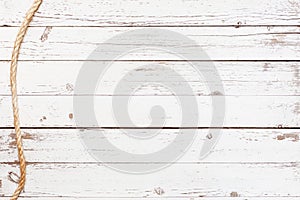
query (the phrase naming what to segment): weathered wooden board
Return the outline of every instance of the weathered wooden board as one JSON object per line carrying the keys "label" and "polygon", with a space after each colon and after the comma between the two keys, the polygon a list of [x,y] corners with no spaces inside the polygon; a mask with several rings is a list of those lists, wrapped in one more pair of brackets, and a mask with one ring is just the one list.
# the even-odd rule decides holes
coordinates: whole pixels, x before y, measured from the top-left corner
{"label": "weathered wooden board", "polygon": [[[207,83],[199,74],[195,73],[195,69],[191,64],[184,62],[139,62],[141,61],[123,62],[119,61],[108,67],[104,75],[99,77],[102,83],[95,92],[94,95],[129,95],[125,90],[118,92],[114,91],[116,86],[122,79],[127,86],[126,88],[137,91],[130,95],[135,96],[165,96],[172,95],[172,91],[162,87],[156,83],[152,83],[151,80],[155,80],[155,76],[159,73],[166,74],[168,69],[176,71],[183,81],[177,78],[173,76],[167,76],[160,80],[162,85],[166,84],[175,91],[181,91],[175,95],[191,95],[182,89],[186,85],[192,88],[194,95],[207,96],[215,94],[206,87]],[[276,95],[280,96],[287,95],[300,95],[300,63],[296,62],[215,62],[214,64],[220,75],[224,89],[224,96],[236,95],[241,96],[258,95],[263,96]],[[20,62],[18,72],[18,94],[29,96],[41,96],[45,95],[49,96],[56,95],[62,96],[67,95],[92,95],[85,91],[79,93],[74,92],[76,81],[84,62],[71,61],[65,62],[50,61],[46,62],[42,61],[40,62],[37,61],[33,62]],[[0,92],[1,96],[10,95],[9,78],[9,62],[0,62]],[[134,73],[138,70],[144,70],[143,78],[144,82],[137,81]],[[94,63],[95,67],[99,66],[103,63],[99,61],[88,61]],[[221,84],[213,79],[209,81],[214,85]],[[203,67],[202,71],[209,71],[208,67]],[[126,79],[123,77],[129,75]]]}
{"label": "weathered wooden board", "polygon": [[[114,36],[130,31],[140,29],[133,27],[122,27],[118,28],[112,27],[77,27],[76,29],[68,27],[55,27],[51,30],[45,31],[45,27],[34,27],[29,29],[28,33],[23,44],[20,56],[20,60],[86,60],[92,51],[101,45],[106,45],[102,52],[102,55],[111,56],[116,56],[116,54],[122,54],[123,56],[117,58],[120,60],[182,60],[183,57],[189,60],[203,60],[203,57],[188,53],[195,50],[196,47],[201,47],[208,55],[213,60],[299,60],[300,54],[300,47],[299,43],[300,39],[300,27],[276,27],[269,29],[266,27],[246,27],[242,28],[224,27],[208,27],[204,28],[194,27],[186,27],[182,28],[174,27],[168,27],[163,29],[177,32],[195,41],[195,45],[190,46],[179,38],[169,37],[165,41],[168,45],[161,44],[161,41],[156,42],[150,39],[141,38],[138,34],[130,39],[124,39],[120,45],[120,40],[116,42],[104,43]],[[0,41],[3,46],[0,51],[0,60],[10,60],[13,44],[18,28],[6,27],[0,28]],[[166,52],[169,45],[177,48],[178,51],[176,55]],[[127,52],[123,52],[125,47],[137,47],[138,45],[141,49],[137,51]],[[155,45],[156,49],[143,48],[141,47],[151,45]],[[104,56],[97,56],[92,60],[102,60]],[[145,32],[149,32],[150,28],[146,28]]]}
{"label": "weathered wooden board", "polygon": [[[54,96],[50,97],[46,96],[32,97],[25,96],[19,98],[21,125],[27,127],[74,127],[78,126],[97,127],[120,127],[120,123],[116,120],[119,116],[118,111],[114,111],[112,105],[112,99],[118,97],[104,96],[89,97],[94,99],[94,105],[95,115],[98,123],[82,124],[76,125],[74,118],[79,117],[74,114],[70,119],[70,114],[74,113],[72,96]],[[230,127],[298,127],[300,122],[299,107],[299,96],[244,96],[240,97],[234,96],[225,97],[225,120],[223,126]],[[164,122],[164,127],[191,127],[182,123],[182,117],[180,101],[178,97],[166,96],[137,96],[131,98],[128,105],[128,113],[134,125],[141,127],[148,127],[151,122],[150,112],[152,107],[161,106],[165,112],[165,118],[161,115],[154,116],[154,119],[157,123]],[[186,112],[192,120],[198,116],[199,120],[198,127],[207,127],[211,126],[211,118],[212,114],[211,97],[207,96],[182,96],[184,100],[195,99],[198,105],[198,115],[192,110]],[[2,97],[0,100],[0,110],[4,111],[0,113],[0,127],[11,127],[13,123],[11,112],[11,97]],[[127,122],[121,121],[121,127],[131,127]],[[127,97],[119,96],[118,101],[126,101]],[[80,96],[79,99],[86,100],[87,96]],[[224,97],[215,96],[216,99]],[[90,118],[93,114],[86,116]],[[158,125],[153,123],[152,127]]]}
{"label": "weathered wooden board", "polygon": [[[216,25],[295,25],[299,24],[299,18],[300,6],[298,1],[294,0],[226,0],[221,2],[217,0],[204,0],[200,1],[192,0],[176,0],[170,1],[150,0],[142,1],[128,0],[124,1],[120,0],[111,1],[105,0],[87,0],[83,2],[79,0],[69,0],[67,1],[53,0],[51,1],[45,1],[36,15],[31,26],[42,26],[46,25],[59,26],[171,26]],[[0,4],[1,11],[0,17],[1,21],[0,25],[7,25],[16,26],[20,24],[26,10],[32,2],[29,0],[25,0],[21,2],[15,1],[3,0]]]}
{"label": "weathered wooden board", "polygon": [[[198,130],[191,146],[177,162],[178,163],[194,164],[199,162],[208,163],[237,163],[241,162],[256,163],[285,162],[300,162],[300,158],[299,154],[300,150],[299,139],[300,133],[299,129],[295,130],[222,130],[220,139],[210,155],[203,160],[199,159],[201,147],[209,130]],[[98,163],[86,150],[81,137],[87,131],[81,130],[38,130],[32,129],[30,130],[24,130],[24,146],[27,161],[31,163],[49,163],[53,162],[58,163]],[[181,139],[177,142],[173,141],[179,133],[187,135],[192,133],[183,133],[177,130],[161,130],[155,138],[147,140],[135,139],[123,134],[130,130],[99,130],[99,136],[97,137],[93,138],[101,143],[107,140],[116,148],[112,149],[106,149],[100,145],[98,151],[111,154],[112,158],[109,162],[114,162],[116,157],[120,154],[119,150],[139,154],[143,153],[157,151],[175,142],[184,152],[185,148],[180,146]],[[1,151],[0,163],[13,162],[17,159],[17,153],[14,136],[14,130],[0,130],[0,153]],[[138,130],[142,134],[149,130]],[[119,162],[129,163],[125,160],[119,160]],[[100,136],[101,132],[105,137]],[[154,163],[160,160],[153,160]],[[167,162],[165,160],[160,162]]]}
{"label": "weathered wooden board", "polygon": [[[28,164],[28,175],[23,199],[39,199],[43,200],[58,199],[126,199],[225,200],[233,198],[239,200],[261,200],[265,199],[284,200],[295,200],[300,198],[299,134],[300,110],[299,75],[300,39],[300,3],[296,0],[199,0],[177,0],[171,1],[149,0],[142,1],[130,0],[84,0],[44,1],[33,21],[21,49],[18,78],[18,82],[21,123],[23,127],[25,153]],[[99,131],[105,135],[100,141],[107,139],[118,148],[133,153],[150,152],[168,145],[181,132],[175,128],[181,126],[181,106],[178,100],[168,89],[155,84],[142,84],[133,77],[136,67],[145,73],[146,79],[153,80],[157,73],[167,75],[161,84],[166,83],[179,93],[180,98],[195,98],[198,104],[200,122],[195,125],[197,136],[189,149],[177,162],[162,170],[151,174],[133,175],[114,171],[104,165],[125,166],[162,164],[153,162],[134,162],[122,160],[118,163],[113,159],[100,164],[92,158],[82,144],[79,134],[85,134],[88,130],[80,126],[105,127]],[[32,0],[15,1],[3,0],[0,4],[0,131],[0,199],[8,199],[17,186],[9,178],[9,172],[18,173],[17,154],[15,146],[9,82],[9,62],[14,41],[20,24]],[[129,116],[142,134],[150,130],[145,128],[151,123],[151,107],[161,105],[166,111],[164,127],[169,127],[150,140],[133,140],[124,135],[130,125],[117,123],[115,119],[119,114],[112,110],[111,100],[120,97],[125,100],[128,95],[125,90],[114,92],[116,83],[129,72],[125,83],[132,89],[139,88],[133,93],[128,106]],[[122,53],[125,46],[140,47],[154,44],[157,49],[140,49],[123,55],[113,62],[94,94],[83,91],[78,93],[74,91],[77,76],[84,62],[100,63],[107,57],[87,58],[100,45],[105,46],[104,56]],[[219,94],[226,97],[226,110],[221,139],[208,157],[199,161],[200,151],[210,125],[212,112],[211,98],[222,98]],[[192,56],[187,52],[195,49],[200,46],[214,62],[223,83],[225,92],[209,91],[204,80],[196,74],[190,64],[204,60],[198,56]],[[195,41],[195,45],[190,45],[173,37],[167,38],[165,44],[136,37],[119,42],[105,42],[110,38],[129,31],[144,28],[148,32],[153,27],[174,31]],[[83,98],[94,95],[97,124],[76,124],[73,103],[73,95]],[[168,76],[158,65],[176,70],[184,81],[178,81],[177,77]],[[184,92],[183,88],[186,83],[190,86],[196,97]],[[117,149],[103,149],[99,151],[107,151],[115,156],[119,155]],[[179,49],[176,55],[166,51],[171,46]],[[182,57],[188,58],[189,63],[182,61]],[[154,120],[161,120],[162,116],[156,116]],[[172,164],[169,160],[161,162],[165,164]],[[210,80],[214,86],[220,83]],[[192,113],[187,113],[193,119]]]}
{"label": "weathered wooden board", "polygon": [[[44,196],[49,197],[53,196],[68,197],[97,197],[106,198],[113,197],[117,198],[126,197],[159,197],[157,188],[165,192],[161,197],[222,197],[229,197],[232,192],[236,192],[244,198],[249,197],[299,197],[300,175],[299,164],[238,164],[234,165],[230,164],[176,164],[155,173],[135,175],[117,172],[102,165],[94,164],[42,164],[30,165],[27,167],[28,171],[27,184],[24,192],[21,196]],[[17,185],[7,179],[8,172],[18,170],[15,165],[7,165],[5,164],[0,166],[2,185],[2,195],[10,195]]]}
{"label": "weathered wooden board", "polygon": [[[226,200],[234,198],[232,199],[236,200],[245,200],[245,198],[246,197],[231,197],[233,198],[227,197],[191,197],[193,198],[187,197],[166,197],[160,196],[162,197],[151,197],[151,199],[158,200],[192,200]],[[63,197],[64,199],[71,200],[84,199],[89,200],[93,200],[96,198],[83,197]],[[286,200],[287,198],[290,200],[298,200],[298,197],[272,197],[272,200]],[[39,199],[44,200],[54,200],[61,199],[61,197],[38,197]],[[247,197],[246,199],[249,200],[264,200],[267,198],[265,197]],[[146,199],[144,198],[135,198],[129,197],[131,198],[122,197],[121,199],[123,200],[133,200],[131,199],[137,200]],[[22,197],[23,200],[32,200],[33,197]],[[121,200],[119,199],[121,198],[108,198],[111,200]],[[96,197],[99,199],[101,199],[101,197]],[[232,193],[233,196],[236,193]],[[38,198],[36,197],[35,197],[33,198]]]}

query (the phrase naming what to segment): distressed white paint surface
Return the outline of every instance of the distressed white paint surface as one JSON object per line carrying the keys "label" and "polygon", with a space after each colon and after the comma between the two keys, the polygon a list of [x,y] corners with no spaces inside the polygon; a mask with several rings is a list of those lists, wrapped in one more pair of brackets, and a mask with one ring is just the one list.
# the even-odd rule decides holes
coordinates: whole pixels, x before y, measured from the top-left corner
{"label": "distressed white paint surface", "polygon": [[[299,107],[300,96],[230,96],[226,97],[225,112],[225,120],[223,126],[228,127],[298,127],[300,122]],[[73,96],[40,96],[36,97],[30,96],[20,96],[19,101],[21,109],[20,118],[21,116],[21,125],[27,127],[75,127],[76,123],[75,119],[70,119],[69,114],[74,113],[73,100]],[[158,122],[165,122],[164,127],[176,126],[191,127],[187,124],[182,124],[182,113],[180,103],[176,96],[136,96],[131,98],[128,104],[128,113],[134,125],[142,127],[148,127],[151,122],[151,109],[156,106],[161,106],[165,111],[166,117],[155,115],[153,119]],[[78,125],[81,127],[118,127],[120,123],[115,117],[121,115],[112,108],[112,100],[115,96],[95,96],[94,100],[95,116],[98,122]],[[210,96],[183,96],[184,99],[195,99],[198,104],[198,108],[199,118],[197,126],[202,127],[206,127],[211,126],[212,108]],[[11,97],[2,97],[0,100],[0,110],[5,111],[0,113],[0,127],[12,126],[13,122],[13,118],[11,115]],[[187,113],[191,118],[196,119],[195,112],[190,112],[195,110],[191,110]],[[133,127],[123,121],[123,127]],[[85,100],[87,96],[78,96],[79,99]],[[119,96],[118,98],[126,100],[125,96]],[[214,98],[218,99],[223,97],[215,96]],[[79,117],[74,114],[74,118]]]}
{"label": "distressed white paint surface", "polygon": [[[178,162],[189,163],[195,163],[199,162],[210,163],[231,163],[248,162],[252,163],[283,162],[300,162],[299,151],[300,151],[299,138],[299,129],[295,130],[245,130],[222,130],[220,140],[209,156],[203,160],[199,160],[200,150],[209,130],[198,130],[192,145]],[[98,163],[85,149],[81,138],[82,134],[87,134],[86,130],[40,130],[30,129],[24,131],[24,147],[26,151],[26,157],[28,162],[48,163],[52,161],[63,163],[75,162],[76,163],[85,162]],[[106,138],[94,138],[101,142],[107,140],[117,149],[106,149],[100,146],[98,150],[112,155],[111,163],[119,153],[118,149],[128,152],[140,153],[158,150],[171,143],[176,136],[183,132],[178,130],[167,130],[161,130],[159,135],[153,139],[149,140],[128,139],[125,134],[127,130],[99,130],[99,133],[103,133]],[[2,156],[0,162],[14,162],[17,155],[14,139],[14,130],[1,130],[0,149]],[[149,130],[138,130],[144,134]],[[128,163],[125,159],[120,162]],[[186,135],[190,133],[183,133]]]}
{"label": "distressed white paint surface", "polygon": [[[165,199],[170,200],[192,200],[190,199],[197,200],[219,200],[223,198],[217,197],[191,197],[193,198],[187,197],[172,197],[172,198],[160,196],[161,197],[154,197],[150,199],[159,200]],[[64,199],[71,200],[80,199],[93,200],[96,198],[81,197],[83,198],[77,197],[64,197]],[[246,199],[249,200],[263,200],[267,198],[265,197],[247,197]],[[57,197],[38,197],[39,199],[44,200],[57,200]],[[273,200],[284,200],[288,197],[272,197]],[[245,198],[246,197],[234,197],[234,200],[245,200]],[[32,197],[22,197],[22,199],[27,200],[32,200]],[[287,199],[292,200],[298,200],[298,197],[290,197]],[[132,200],[132,198],[123,198],[122,196],[122,200]],[[146,198],[133,198],[136,200],[143,200]],[[108,198],[111,200],[117,200],[121,198],[119,198]],[[229,197],[225,197],[222,199],[229,199]]]}
{"label": "distressed white paint surface", "polygon": [[[197,200],[217,200],[222,199],[219,197],[172,197],[171,199],[178,200],[192,200],[190,199]],[[80,199],[93,200],[96,198],[90,197],[64,197],[64,199],[71,200]],[[247,200],[261,200],[266,199],[266,197],[247,197]],[[39,198],[37,199],[46,200],[56,200],[59,198],[55,197],[38,197]],[[156,200],[166,199],[170,199],[171,198],[161,196],[159,197],[151,197],[151,199]],[[272,199],[277,200],[284,200],[288,197],[272,197]],[[144,199],[142,198],[137,198],[129,197],[131,198],[123,197],[122,196],[122,200],[140,199]],[[245,200],[245,197],[234,197],[234,200]],[[22,197],[22,199],[27,200],[32,200],[32,197]],[[287,199],[292,200],[298,200],[298,197],[290,197]],[[108,198],[111,200],[117,200],[121,198],[119,198]],[[226,197],[227,199],[230,197]],[[34,198],[38,198],[36,197],[34,197]]]}
{"label": "distressed white paint surface", "polygon": [[[140,1],[130,0],[116,0],[112,1],[104,0],[87,0],[83,2],[76,0],[61,1],[59,0],[44,1],[31,26],[42,26],[46,25],[63,26],[160,26],[166,26],[170,25],[177,26],[202,25],[235,25],[239,24],[246,25],[294,25],[299,23],[299,18],[300,6],[298,0],[225,0],[220,2],[219,0],[175,0],[171,1],[149,0]],[[20,25],[22,17],[24,16],[27,7],[31,4],[31,0],[25,0],[21,2],[4,0],[0,4],[3,9],[0,15],[1,25],[11,25],[13,26]]]}
{"label": "distressed white paint surface", "polygon": [[[151,197],[151,199],[158,200],[166,200],[164,199],[171,200],[192,200],[219,200],[223,198],[217,197],[191,197],[167,197],[159,196],[161,197]],[[71,200],[84,199],[89,200],[93,200],[96,198],[84,197],[63,197],[63,199]],[[38,199],[45,200],[56,200],[59,198],[55,197],[38,197]],[[246,199],[249,200],[263,200],[267,197],[247,197]],[[272,197],[273,200],[284,200],[288,197]],[[245,200],[245,198],[246,197],[234,197],[234,200]],[[32,200],[32,197],[22,197],[22,199],[27,200]],[[287,199],[292,200],[298,200],[298,197],[290,197]],[[133,198],[129,198],[125,197],[124,199],[123,197],[120,199],[125,200],[132,200]],[[111,200],[118,200],[121,198],[108,198]],[[143,200],[146,198],[134,198],[136,200]],[[230,197],[225,197],[222,199],[227,199]]]}
{"label": "distressed white paint surface", "polygon": [[[215,62],[214,64],[220,75],[224,88],[224,95],[227,96],[265,96],[300,95],[300,64],[297,62]],[[132,96],[172,96],[172,92],[150,81],[158,74],[167,72],[157,67],[164,67],[175,71],[186,81],[182,82],[177,81],[176,77],[165,77],[161,82],[170,84],[173,90],[178,90],[181,92],[176,95],[187,95],[187,92],[181,90],[186,83],[191,87],[195,95],[204,96],[210,95],[214,92],[210,91],[206,86],[207,81],[202,78],[196,73],[192,65],[185,62],[143,62],[138,61],[134,62],[115,62],[109,68],[110,70],[105,72],[105,75],[101,77],[101,84],[93,95],[107,96],[116,95],[128,95],[127,91],[115,92],[115,88],[118,83],[126,74],[130,75],[125,82],[131,90],[138,88]],[[84,62],[70,61],[44,61],[24,62],[19,62],[18,77],[18,91],[19,95],[34,96],[45,95],[49,96],[74,95],[92,95],[85,91],[75,93],[74,90],[78,74]],[[0,62],[0,94],[3,96],[10,95],[9,80],[9,62]],[[136,70],[144,70],[146,82],[137,82],[133,75]],[[103,62],[98,61],[91,61],[96,67]],[[214,80],[210,80],[213,85],[219,84]],[[202,70],[208,70],[205,66]]]}
{"label": "distressed white paint surface", "polygon": [[[229,197],[231,192],[236,191],[242,196],[246,197],[250,196],[254,197],[258,196],[273,197],[285,196],[300,197],[299,184],[300,172],[298,164],[209,164],[205,165],[197,164],[176,164],[152,174],[143,174],[135,175],[117,172],[104,166],[96,164],[36,164],[28,166],[28,175],[26,191],[26,196],[64,196],[95,197],[102,196],[103,198],[114,197],[155,197],[159,196],[153,190],[158,187],[162,188],[166,193],[161,197],[197,197],[201,196],[214,197]],[[4,180],[3,185],[4,195],[9,195],[13,190],[16,184],[8,180]],[[3,164],[0,168],[4,176],[10,171],[17,171],[17,166]]]}
{"label": "distressed white paint surface", "polygon": [[[184,35],[193,40],[205,51],[212,60],[298,60],[300,56],[299,52],[300,48],[299,42],[300,38],[300,27],[274,27],[270,29],[264,26],[262,27],[245,27],[241,28],[227,27],[165,27],[164,29],[177,32]],[[27,36],[24,41],[20,55],[20,60],[86,60],[91,52],[95,50],[100,44],[104,43],[112,37],[125,32],[140,29],[140,27],[78,27],[74,28],[70,27],[53,27],[48,35],[47,40],[43,41],[42,36],[46,27],[32,27],[28,32]],[[156,45],[157,48],[162,49],[162,51],[156,50],[148,50],[134,51],[118,59],[121,60],[182,60],[182,58],[164,51],[165,46],[160,43],[155,43],[155,41],[139,39],[124,41],[127,47],[131,44]],[[9,60],[13,42],[19,28],[11,27],[0,27],[0,35],[4,48],[1,48],[0,60]],[[171,37],[169,43],[178,46],[178,53],[182,56],[187,56],[187,51],[182,48],[185,44]],[[120,44],[110,43],[104,53],[109,55],[121,52]],[[190,55],[192,60],[201,60],[201,58]],[[115,47],[115,51],[112,51],[112,47]],[[195,47],[188,46],[187,49]]]}
{"label": "distressed white paint surface", "polygon": [[[55,200],[60,198],[67,199],[144,199],[223,200],[231,199],[244,200],[261,200],[265,199],[284,200],[295,200],[300,198],[299,115],[300,111],[299,96],[300,77],[299,72],[299,35],[300,3],[295,0],[224,0],[177,0],[171,1],[149,0],[144,1],[128,0],[103,1],[88,0],[84,1],[74,0],[48,0],[44,2],[33,21],[21,49],[18,78],[18,92],[20,96],[20,106],[21,124],[25,127],[24,142],[25,152],[28,162],[28,177],[23,199]],[[79,95],[83,98],[90,94],[84,91],[79,94],[74,92],[77,74],[87,57],[96,47],[112,37],[124,32],[150,26],[175,31],[192,39],[207,52],[218,70],[224,85],[224,95],[226,99],[226,116],[220,141],[206,160],[198,160],[199,153],[210,124],[212,96],[218,98],[219,91],[209,91],[205,86],[205,81],[196,75],[191,66],[173,55],[158,51],[148,51],[134,52],[123,57],[113,64],[110,71],[103,78],[103,84],[95,92],[95,98],[98,124],[88,124],[94,127],[103,126],[110,129],[100,129],[112,143],[120,148],[133,152],[146,152],[161,148],[181,132],[170,128],[180,126],[181,115],[180,108],[174,96],[164,88],[149,84],[141,87],[133,94],[132,101],[128,107],[129,113],[136,125],[146,127],[150,123],[149,112],[153,105],[163,105],[167,116],[165,125],[169,127],[151,141],[136,141],[135,145],[131,145],[121,132],[112,114],[111,101],[117,95],[127,95],[122,92],[115,94],[114,89],[121,77],[135,68],[151,64],[168,67],[177,71],[186,81],[177,83],[170,76],[163,80],[179,90],[186,83],[190,85],[197,99],[200,115],[198,126],[205,129],[197,130],[197,138],[187,152],[176,164],[156,173],[137,176],[119,173],[97,163],[87,152],[82,145],[78,132],[85,133],[85,129],[77,130],[71,129],[76,127],[73,105],[73,95]],[[3,0],[0,5],[0,128],[0,170],[0,199],[8,199],[17,185],[8,179],[8,172],[18,172],[17,157],[12,127],[13,123],[10,98],[9,77],[9,61],[14,40],[23,17],[32,0],[15,1]],[[122,165],[146,165],[150,163],[134,163],[122,161]],[[133,43],[148,44],[148,41],[128,41],[128,45]],[[149,67],[156,72],[164,75],[165,71]],[[156,74],[150,73],[146,76],[150,81]],[[176,45],[180,49],[185,45],[177,41]],[[132,85],[140,83],[129,80],[125,82]],[[108,48],[105,54],[117,53]],[[182,91],[179,95],[193,98]],[[148,129],[140,129],[141,134]],[[89,61],[97,64],[101,61]],[[149,70],[148,66],[140,70]]]}

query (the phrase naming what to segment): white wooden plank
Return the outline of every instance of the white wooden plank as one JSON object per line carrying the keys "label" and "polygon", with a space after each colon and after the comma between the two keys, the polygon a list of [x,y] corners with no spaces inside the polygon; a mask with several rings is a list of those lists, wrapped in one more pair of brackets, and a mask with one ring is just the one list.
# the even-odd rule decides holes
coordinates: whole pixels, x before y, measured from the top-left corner
{"label": "white wooden plank", "polygon": [[[299,130],[222,130],[220,140],[212,151],[210,155],[203,160],[199,159],[201,149],[209,130],[198,130],[192,144],[176,163],[195,163],[199,162],[208,163],[238,163],[242,162],[259,163],[282,162],[300,162],[299,153],[300,149],[299,140]],[[23,142],[25,150],[26,160],[32,163],[49,163],[53,162],[58,163],[96,163],[100,160],[95,160],[88,152],[83,144],[82,135],[88,132],[81,130],[31,130],[23,130]],[[116,158],[120,156],[120,151],[130,152],[134,154],[145,154],[161,150],[172,143],[178,143],[178,148],[185,150],[180,144],[181,140],[175,142],[174,138],[180,133],[185,135],[190,134],[175,130],[161,130],[158,135],[153,138],[146,140],[133,139],[123,134],[131,130],[99,130],[99,136],[93,138],[101,144],[108,140],[115,148],[108,149],[100,145],[98,151],[104,154],[108,153],[112,156],[108,162],[116,162]],[[17,150],[15,144],[15,135],[13,130],[0,130],[0,153],[1,151],[0,163],[9,162],[14,162],[17,157]],[[129,161],[121,158],[118,162],[128,163]],[[167,160],[159,160],[157,159],[152,162],[163,162],[167,163]],[[148,130],[138,130],[142,134]],[[100,137],[100,133],[103,133],[104,137]],[[144,163],[147,161],[138,161]]]}
{"label": "white wooden plank", "polygon": [[[112,127],[133,127],[123,120],[119,120],[120,110],[113,112],[112,100],[117,97],[100,96],[94,97],[94,109],[97,122],[92,122],[76,125],[75,119],[81,117],[92,117],[92,114],[80,114],[77,117],[73,108],[73,97],[67,96],[54,96],[50,97],[46,96],[38,97],[19,97],[21,125],[29,127],[69,127],[73,126]],[[298,127],[300,122],[299,115],[299,96],[263,96],[247,96],[239,97],[235,96],[225,97],[225,120],[223,126],[228,127]],[[182,117],[180,101],[177,96],[137,96],[130,99],[127,109],[134,126],[143,127],[148,127],[151,122],[150,112],[153,107],[160,106],[165,112],[165,117],[161,114],[153,117],[154,123],[151,127],[160,126],[163,121],[165,127],[188,127],[193,126],[189,124],[182,124]],[[199,118],[198,127],[207,127],[211,126],[212,109],[211,105],[211,97],[207,96],[201,97],[186,96],[180,97],[187,101],[195,99],[198,105],[198,113],[196,108],[185,110],[189,117],[193,119]],[[1,97],[0,102],[0,127],[12,127],[13,121],[11,111],[11,101],[10,97]],[[119,96],[118,100],[127,102],[127,97]],[[79,96],[79,100],[86,100],[87,96]],[[224,97],[218,96],[214,96],[217,100]],[[73,117],[69,116],[74,113]]]}
{"label": "white wooden plank", "polygon": [[[28,33],[23,44],[20,56],[20,60],[86,60],[90,54],[99,46],[103,47],[102,56],[98,56],[89,59],[97,60],[122,54],[119,60],[182,60],[182,57],[189,60],[202,60],[203,57],[189,53],[198,50],[197,47],[201,47],[208,55],[212,60],[298,60],[300,56],[299,33],[300,27],[277,27],[269,29],[266,27],[249,27],[236,29],[231,27],[213,27],[203,28],[187,27],[181,28],[175,27],[164,28],[161,30],[167,30],[174,31],[195,41],[195,45],[188,44],[180,38],[169,37],[165,39],[165,45],[159,41],[155,42],[138,34],[134,35],[131,39],[126,38],[121,41],[104,43],[109,39],[122,33],[139,29],[132,27],[125,27],[121,28],[111,27],[104,28],[100,27],[76,27],[78,28],[58,27],[52,28],[45,41],[44,33],[45,27],[34,27],[29,29]],[[3,47],[0,51],[0,60],[10,60],[13,45],[18,28],[6,27],[0,28],[0,36]],[[140,47],[140,49],[129,53],[124,50],[125,47]],[[176,55],[167,52],[169,47],[176,47]],[[142,48],[142,45],[147,47],[155,45],[156,49]],[[146,32],[145,37],[151,29],[147,28],[142,32]]]}
{"label": "white wooden plank", "polygon": [[[239,24],[248,25],[270,25],[268,24],[290,25],[299,24],[299,2],[294,0],[242,0],[226,0],[221,2],[217,0],[187,1],[175,0],[171,2],[167,1],[152,0],[140,1],[128,0],[124,1],[120,0],[111,1],[105,0],[87,0],[83,2],[79,0],[71,0],[65,1],[53,0],[44,2],[35,17],[32,26],[46,25],[59,26],[140,26],[171,25],[175,26],[182,25],[235,25]],[[0,5],[1,11],[0,17],[1,25],[20,25],[25,13],[31,4],[31,0],[25,0],[21,3],[17,1],[2,0]]]}
{"label": "white wooden plank", "polygon": [[[193,198],[187,197],[154,197],[150,199],[158,200],[156,199],[163,200],[207,200],[226,200],[230,199],[237,200],[245,200],[245,198],[246,197],[214,197],[191,197]],[[121,198],[108,198],[111,200],[132,200],[130,199],[139,200],[143,200],[147,199],[147,197],[141,198],[134,198],[130,197],[130,198],[123,197]],[[298,200],[298,197],[272,197],[272,200],[287,200],[285,199],[292,200]],[[90,200],[94,200],[95,198],[83,197],[64,197],[64,199],[71,200],[83,199]],[[37,199],[46,200],[54,200],[61,199],[61,197],[38,197],[39,198]],[[246,199],[249,200],[264,200],[267,198],[265,197],[247,197]],[[27,197],[22,197],[23,200],[32,200],[33,197]],[[101,197],[100,197],[95,197],[99,199],[101,199]],[[36,197],[34,197],[34,198],[38,198]]]}
{"label": "white wooden plank", "polygon": [[[106,198],[113,197],[117,198],[124,197],[166,197],[221,197],[229,197],[232,192],[236,192],[242,197],[300,197],[299,188],[300,184],[299,167],[297,164],[257,164],[253,165],[245,164],[210,164],[204,165],[194,164],[190,165],[182,164],[176,164],[155,173],[134,175],[114,171],[102,165],[86,164],[41,164],[37,165],[29,165],[27,168],[28,173],[26,189],[22,196],[44,196],[49,197],[53,196],[82,197],[99,197]],[[18,167],[13,165],[1,165],[0,170],[2,182],[2,194],[6,195],[10,195],[15,188],[16,184],[8,180],[7,176],[10,171],[18,171]],[[164,195],[158,195],[154,190],[158,188],[164,191]]]}
{"label": "white wooden plank", "polygon": [[[108,69],[103,76],[99,77],[101,84],[93,95],[128,95],[127,90],[115,91],[116,85],[122,80],[128,89],[135,92],[130,95],[137,96],[146,96],[161,95],[165,96],[172,95],[173,92],[161,86],[167,84],[170,89],[181,92],[176,95],[191,95],[182,89],[187,84],[193,91],[194,95],[211,95],[215,94],[206,87],[207,83],[199,74],[195,73],[195,68],[188,63],[184,62],[121,62],[119,61],[106,68]],[[235,95],[259,95],[263,96],[274,95],[300,95],[299,84],[300,86],[300,64],[297,62],[261,62],[215,62],[214,64],[221,78],[224,88],[224,95],[228,96]],[[44,61],[36,62],[20,62],[18,72],[18,95],[34,95],[92,95],[85,91],[78,93],[74,92],[77,77],[84,62],[71,61],[67,62]],[[0,95],[10,95],[9,62],[0,62]],[[160,85],[150,80],[158,80],[155,77],[157,73],[168,74],[166,69],[174,70],[185,81],[179,82],[182,80],[172,76],[167,76],[162,79]],[[135,77],[136,70],[144,70],[143,77],[144,82],[137,81]],[[100,66],[101,62],[97,61],[91,61],[96,67]],[[214,79],[209,81],[214,85],[219,85]],[[204,71],[210,70],[203,66]],[[126,74],[128,77],[124,78]]]}

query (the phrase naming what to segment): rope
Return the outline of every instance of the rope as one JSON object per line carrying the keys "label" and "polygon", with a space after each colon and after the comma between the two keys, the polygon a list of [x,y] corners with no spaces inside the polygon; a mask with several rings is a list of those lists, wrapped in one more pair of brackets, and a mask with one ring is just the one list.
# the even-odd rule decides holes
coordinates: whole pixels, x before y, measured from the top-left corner
{"label": "rope", "polygon": [[27,13],[25,18],[20,28],[15,41],[14,46],[12,53],[11,63],[10,70],[10,79],[12,98],[12,104],[14,120],[14,124],[16,135],[16,140],[18,152],[18,157],[20,165],[20,178],[18,184],[18,186],[11,198],[11,200],[17,200],[21,192],[23,191],[25,183],[26,177],[26,162],[23,150],[21,130],[20,131],[19,112],[18,104],[17,89],[17,83],[16,79],[17,69],[17,65],[20,49],[22,43],[30,23],[32,20],[34,15],[40,6],[42,2],[42,0],[34,0],[34,2],[31,7]]}

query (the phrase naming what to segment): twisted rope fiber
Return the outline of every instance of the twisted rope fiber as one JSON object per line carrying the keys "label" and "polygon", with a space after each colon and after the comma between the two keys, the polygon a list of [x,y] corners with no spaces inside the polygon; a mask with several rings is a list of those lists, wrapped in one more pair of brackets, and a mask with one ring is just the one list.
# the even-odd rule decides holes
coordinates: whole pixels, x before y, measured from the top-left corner
{"label": "twisted rope fiber", "polygon": [[10,79],[12,98],[12,103],[14,120],[14,124],[16,135],[16,140],[18,152],[18,157],[20,164],[20,177],[19,181],[18,186],[11,198],[11,200],[17,200],[20,194],[23,190],[25,185],[26,175],[26,162],[23,150],[21,130],[20,131],[19,110],[18,106],[17,87],[16,75],[17,73],[17,64],[21,45],[26,34],[29,25],[32,20],[34,15],[40,6],[43,0],[35,0],[31,7],[28,11],[22,24],[17,35],[12,53],[10,71]]}

